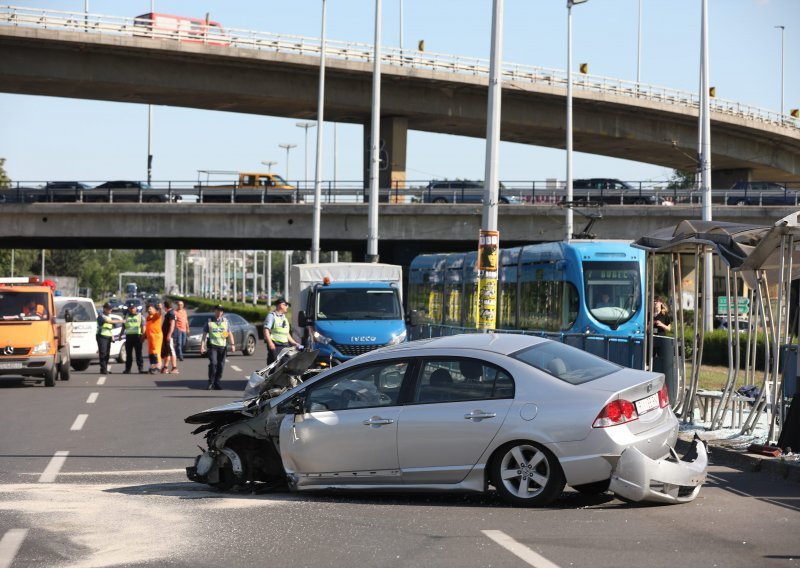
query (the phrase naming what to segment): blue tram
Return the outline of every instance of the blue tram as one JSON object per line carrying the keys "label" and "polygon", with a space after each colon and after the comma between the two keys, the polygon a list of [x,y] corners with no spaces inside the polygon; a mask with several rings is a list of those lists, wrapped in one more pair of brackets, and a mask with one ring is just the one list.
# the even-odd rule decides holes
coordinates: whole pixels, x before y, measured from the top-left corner
{"label": "blue tram", "polygon": [[[643,336],[645,322],[644,303],[645,253],[624,241],[579,241],[546,243],[500,250],[500,262],[497,328],[502,329],[558,333],[583,333],[622,337]],[[408,308],[416,311],[420,323],[470,328],[476,326],[477,266],[477,252],[421,255],[412,260],[409,270]]]}

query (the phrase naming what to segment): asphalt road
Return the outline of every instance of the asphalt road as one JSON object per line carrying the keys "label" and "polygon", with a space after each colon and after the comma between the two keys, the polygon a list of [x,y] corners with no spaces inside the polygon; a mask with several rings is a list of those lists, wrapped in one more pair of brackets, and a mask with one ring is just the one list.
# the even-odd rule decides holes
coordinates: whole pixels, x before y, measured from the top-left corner
{"label": "asphalt road", "polygon": [[709,480],[694,503],[676,506],[629,505],[609,495],[585,497],[568,488],[554,506],[544,509],[518,509],[504,505],[493,496],[344,494],[218,493],[187,480],[183,468],[192,464],[202,437],[192,435],[184,416],[239,398],[250,372],[265,365],[263,343],[254,357],[229,356],[222,391],[206,391],[206,360],[186,359],[179,375],[124,375],[118,363],[104,380],[95,365],[50,389],[30,381],[0,378],[0,568],[133,566],[218,567],[273,566],[298,567],[517,567],[720,566],[800,566],[800,485],[712,465]]}

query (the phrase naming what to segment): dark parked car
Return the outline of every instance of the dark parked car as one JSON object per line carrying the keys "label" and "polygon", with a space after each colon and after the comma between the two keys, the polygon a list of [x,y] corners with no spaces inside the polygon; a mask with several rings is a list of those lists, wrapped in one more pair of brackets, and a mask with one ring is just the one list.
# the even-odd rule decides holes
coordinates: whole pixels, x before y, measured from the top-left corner
{"label": "dark parked car", "polygon": [[773,182],[747,182],[741,181],[734,184],[730,190],[738,192],[727,196],[726,205],[798,205],[798,191],[787,188],[784,184]]}
{"label": "dark parked car", "polygon": [[[484,186],[483,182],[460,180],[455,181],[431,181],[420,196],[423,203],[483,203],[483,198]],[[501,204],[521,204],[520,199],[516,196],[505,193],[504,188],[501,183],[498,201]]]}
{"label": "dark parked car", "polygon": [[167,202],[176,200],[175,196],[170,197],[169,193],[162,189],[156,189],[146,182],[136,181],[108,181],[91,189],[86,191],[84,195],[84,201],[97,202],[139,202],[141,197],[141,202]]}
{"label": "dark parked car", "polygon": [[90,186],[84,183],[75,181],[56,181],[46,183],[44,190],[43,201],[56,202],[70,202],[81,201],[83,192],[91,189]]}
{"label": "dark parked car", "polygon": [[[234,345],[245,355],[250,356],[255,352],[258,334],[256,327],[237,314],[231,313],[225,313],[224,316],[229,322],[231,330],[234,335]],[[189,326],[189,330],[186,342],[184,348],[184,353],[191,354],[199,354],[203,328],[206,323],[214,318],[214,314],[210,312],[203,312],[190,315],[188,319]]]}
{"label": "dark parked car", "polygon": [[637,205],[654,204],[663,204],[665,201],[651,190],[638,189],[623,181],[617,179],[603,178],[591,178],[573,180],[573,200],[595,202],[612,205],[622,205],[633,204]]}
{"label": "dark parked car", "polygon": [[130,308],[131,305],[136,305],[137,309],[140,314],[144,313],[144,305],[141,299],[137,298],[128,298],[122,303],[116,311],[126,314]]}

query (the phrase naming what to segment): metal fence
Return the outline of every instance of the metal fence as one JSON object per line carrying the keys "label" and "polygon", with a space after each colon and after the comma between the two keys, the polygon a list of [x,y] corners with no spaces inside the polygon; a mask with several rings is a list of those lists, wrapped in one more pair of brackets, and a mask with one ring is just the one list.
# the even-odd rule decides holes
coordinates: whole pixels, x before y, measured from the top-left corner
{"label": "metal fence", "polygon": [[[160,29],[148,19],[62,11],[3,5],[0,9],[0,25],[83,32],[122,36],[138,36],[169,41],[193,41],[217,46],[221,49],[238,48],[319,57],[321,50],[321,39],[240,29],[226,29],[223,35],[210,34],[189,40],[172,30]],[[697,93],[609,77],[573,73],[573,85],[575,89],[699,109],[699,97]],[[383,65],[483,77],[489,77],[489,61],[486,59],[381,46],[381,61]],[[710,102],[712,112],[800,130],[800,121],[781,113],[725,99],[713,98]],[[502,67],[503,81],[529,83],[566,89],[567,71],[505,62]],[[325,58],[370,63],[373,57],[373,45],[364,43],[326,40]]]}

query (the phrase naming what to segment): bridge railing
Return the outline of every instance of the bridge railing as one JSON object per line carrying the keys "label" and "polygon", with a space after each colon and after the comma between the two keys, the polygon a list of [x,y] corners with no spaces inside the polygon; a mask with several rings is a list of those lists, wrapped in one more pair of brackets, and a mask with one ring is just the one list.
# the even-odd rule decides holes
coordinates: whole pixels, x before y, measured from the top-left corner
{"label": "bridge railing", "polygon": [[[0,188],[0,203],[79,202],[245,203],[313,203],[315,183],[311,180],[287,180],[292,189],[238,187],[236,181],[224,184],[200,183],[196,181],[164,181],[153,181],[152,187],[136,188],[137,182],[125,182],[129,187],[97,188],[98,181],[48,183],[44,181],[12,181],[7,188]],[[667,205],[697,206],[702,204],[703,193],[696,189],[675,189],[650,181],[626,181],[631,190],[575,189],[573,199],[577,206]],[[379,202],[396,204],[463,203],[478,204],[482,199],[482,189],[472,182],[469,187],[453,182],[448,190],[432,190],[427,180],[407,180],[379,190]],[[513,205],[553,207],[565,202],[564,182],[553,180],[501,181],[500,200]],[[713,205],[767,205],[800,206],[800,183],[782,183],[786,190],[712,190],[711,196]],[[369,193],[362,180],[322,180],[321,185],[321,200],[327,204],[348,204],[369,202]]]}
{"label": "bridge railing", "polygon": [[[221,48],[232,47],[318,57],[321,50],[321,39],[232,28],[225,29],[224,34],[210,34],[188,38],[175,31],[160,28],[147,19],[61,11],[2,5],[0,9],[0,25],[19,26],[117,35],[136,36],[169,41],[188,41],[215,45]],[[572,73],[575,90],[610,94],[699,109],[699,97],[697,93],[609,77]],[[487,77],[490,73],[487,59],[382,46],[382,64],[391,66]],[[729,100],[713,98],[710,102],[712,112],[744,118],[800,130],[800,122],[789,115]],[[567,72],[563,70],[511,63],[503,63],[502,70],[504,81],[524,82],[566,88]],[[373,56],[373,46],[366,43],[326,40],[326,58],[371,63]]]}

